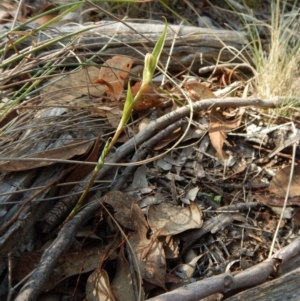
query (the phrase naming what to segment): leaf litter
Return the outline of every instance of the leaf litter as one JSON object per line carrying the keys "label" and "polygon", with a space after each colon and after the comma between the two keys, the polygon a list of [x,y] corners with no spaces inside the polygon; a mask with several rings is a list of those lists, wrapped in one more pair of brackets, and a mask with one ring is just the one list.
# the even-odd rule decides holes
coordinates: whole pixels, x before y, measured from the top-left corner
{"label": "leaf litter", "polygon": [[[85,292],[87,300],[125,300],[136,300],[136,288],[133,283],[142,282],[142,299],[147,299],[189,283],[224,273],[229,266],[233,274],[237,274],[265,259],[280,215],[273,207],[282,207],[288,183],[291,166],[291,152],[287,147],[274,158],[268,158],[268,153],[282,143],[277,138],[288,139],[290,130],[270,129],[269,118],[254,108],[245,109],[234,105],[223,107],[221,99],[218,107],[210,106],[205,110],[197,111],[189,129],[179,148],[172,147],[187,127],[186,123],[147,150],[145,158],[149,159],[146,164],[128,173],[123,173],[123,168],[112,170],[96,183],[100,196],[104,194],[102,205],[89,218],[88,224],[93,229],[91,233],[77,238],[69,253],[64,256],[53,271],[55,282],[49,281],[43,289],[48,291],[61,283],[69,288],[75,274],[82,280],[80,289]],[[101,148],[100,141],[115,129],[122,114],[125,83],[133,63],[133,57],[115,56],[103,63],[101,68],[89,67],[66,75],[57,81],[49,80],[39,95],[38,104],[34,106],[35,113],[30,111],[30,101],[18,107],[16,119],[5,121],[1,144],[1,157],[5,157],[0,167],[4,174],[0,189],[2,193],[0,200],[6,213],[6,218],[0,223],[1,227],[7,223],[15,211],[17,198],[12,194],[6,195],[7,183],[15,182],[15,194],[31,189],[32,181],[23,173],[32,170],[49,170],[58,164],[55,160],[95,162]],[[128,126],[128,139],[149,129],[152,123],[179,110],[186,102],[185,97],[164,86],[165,92],[150,85],[144,96],[134,109],[133,117],[138,119],[145,114],[150,116],[148,126],[140,129],[138,123]],[[288,207],[291,213],[286,215],[280,225],[279,243],[282,247],[296,239],[299,220],[297,209],[299,205],[299,167],[295,166]],[[212,91],[220,85],[224,87],[233,80],[242,80],[238,71],[225,68],[213,84],[194,80],[184,83],[184,90],[193,102],[218,99]],[[38,247],[43,241],[37,241],[32,252],[32,246],[23,241],[22,251],[12,248],[19,261],[13,275],[15,281],[19,281],[32,271],[41,259],[42,251]],[[78,167],[63,180],[73,185],[83,180],[92,169],[92,164],[88,168]],[[121,191],[110,191],[110,184],[122,177],[127,178]],[[249,123],[263,130],[263,135],[255,135],[247,130]],[[50,200],[56,194],[55,189],[50,189],[44,197]],[[131,152],[122,158],[123,163],[132,161]],[[109,256],[106,246],[113,245],[113,256]],[[140,85],[140,81],[132,85],[133,93]],[[160,117],[151,118],[151,111],[156,111]],[[63,196],[70,192],[66,189],[57,194]],[[234,260],[239,260],[240,265],[233,264]],[[34,222],[37,226],[41,215]],[[18,240],[11,235],[14,244]],[[32,172],[30,177],[39,177]],[[51,163],[42,159],[53,159]],[[135,145],[137,152],[141,145]],[[168,149],[168,154],[160,155]],[[267,158],[266,162],[258,161]],[[90,249],[95,251],[91,256]],[[2,272],[5,266],[2,262]]]}
{"label": "leaf litter", "polygon": [[[203,224],[203,220],[209,221],[217,213],[216,209],[221,208],[215,201],[219,195],[226,208],[226,200],[237,192],[237,202],[241,197],[233,185],[233,181],[240,182],[240,187],[247,183],[237,174],[245,172],[246,167],[238,171],[229,165],[220,164],[225,160],[224,152],[231,155],[234,164],[241,164],[241,159],[245,159],[243,153],[235,153],[241,143],[238,139],[227,142],[228,138],[236,137],[226,135],[241,126],[245,112],[241,109],[227,108],[211,108],[207,115],[196,116],[194,125],[190,128],[188,133],[191,146],[172,151],[158,160],[156,164],[139,167],[135,172],[132,184],[128,186],[127,192],[113,191],[106,193],[105,207],[112,211],[113,220],[106,216],[102,223],[110,219],[108,231],[112,234],[119,230],[112,225],[117,222],[123,229],[122,235],[126,233],[126,239],[133,256],[132,263],[128,263],[122,246],[116,263],[118,267],[114,276],[108,271],[100,267],[96,260],[95,266],[88,269],[75,258],[72,260],[76,266],[82,266],[81,270],[60,273],[61,279],[55,285],[74,274],[80,274],[94,270],[87,279],[86,294],[88,300],[121,300],[125,291],[133,301],[132,277],[140,278],[149,285],[143,288],[142,295],[149,295],[155,286],[167,291],[167,281],[177,285],[168,285],[170,289],[188,282],[199,273],[214,274],[225,268],[233,251],[253,261],[266,248],[265,244],[257,245],[250,241],[263,230],[248,230],[245,234],[249,241],[244,241],[244,249],[237,248],[234,242],[241,232],[233,228],[229,231],[228,226],[233,225],[231,219],[225,219],[223,224],[220,214],[220,227],[228,229],[225,236],[217,226],[210,228],[210,224]],[[101,80],[105,73],[100,71],[100,79],[95,82],[105,87],[100,90],[95,86],[88,87],[87,82],[93,83],[94,71],[82,70],[81,73],[68,75],[42,92],[41,105],[57,106],[58,92],[61,100],[66,108],[62,113],[69,114],[76,113],[78,109],[74,108],[73,103],[84,95],[92,98],[90,102],[81,102],[81,108],[86,106],[88,114],[96,118],[94,108],[101,110],[101,100],[95,105],[96,98],[108,96],[104,106],[112,105],[122,97],[125,78],[132,64],[132,60],[127,59],[124,73],[110,77],[112,82],[117,81],[117,86]],[[194,101],[217,97],[202,83],[185,84],[185,91],[190,94]],[[70,159],[88,152],[88,149],[79,152],[73,144],[70,136],[68,147],[60,148],[55,144],[53,158]],[[190,238],[189,246],[196,244],[192,248],[194,256],[185,262],[179,247],[186,231],[195,231],[196,235]],[[33,158],[37,157],[41,159],[40,163],[28,166],[19,163],[18,171],[40,167],[43,161],[41,155],[32,153],[27,154],[19,147],[19,153],[1,154],[5,156]],[[244,226],[260,228],[253,218],[249,217],[245,219],[242,211],[234,217]],[[163,105],[151,100],[152,95],[146,102],[142,99],[136,113]],[[19,143],[30,140],[32,135],[37,142],[36,132],[25,129],[24,134],[14,138]],[[43,118],[54,118],[53,113],[43,114],[47,109],[42,108],[32,120],[42,124]],[[173,138],[167,138],[165,142],[160,142],[152,149],[156,154],[173,143]],[[260,220],[265,223],[266,230],[273,229],[276,224],[276,216],[273,225],[267,210]],[[262,172],[255,174],[249,169],[246,180],[251,185],[253,176],[265,181],[268,175]],[[155,194],[158,186],[162,193],[160,202],[142,202]],[[76,128],[90,129],[84,116]],[[9,160],[8,167],[2,164],[2,172],[8,172],[14,170]],[[197,134],[199,122],[209,126],[205,131],[201,131]],[[176,268],[168,271],[168,262],[176,259]],[[84,177],[91,168],[84,172],[80,168],[74,173]],[[77,175],[65,179],[70,182],[81,180]],[[271,185],[269,190],[276,194],[277,184]],[[170,192],[170,181],[173,181],[172,198],[167,197]],[[87,260],[83,247],[83,251],[78,253],[83,260]],[[43,150],[43,157],[51,158],[50,152]],[[285,182],[282,178],[273,177],[273,181]],[[202,213],[205,208],[215,208],[207,213]],[[130,272],[130,264],[134,266],[135,273]],[[249,192],[249,197],[253,197],[250,193],[255,187],[254,183]],[[211,242],[209,247],[202,237]],[[105,68],[112,65],[111,61],[106,63]],[[96,146],[93,157],[100,149]],[[199,163],[203,172],[199,175]],[[84,238],[93,241],[93,236]],[[61,131],[59,127],[53,133]],[[61,123],[65,128],[68,123]],[[20,132],[17,127],[12,130]],[[114,74],[119,71],[108,71]],[[183,134],[179,127],[179,135]],[[66,143],[61,136],[60,141]],[[143,203],[143,211],[139,207]],[[208,231],[202,228],[208,226]],[[188,247],[183,247],[187,253]],[[20,260],[25,260],[21,254]],[[55,284],[47,285],[52,288]],[[64,158],[63,153],[69,155]],[[160,98],[158,93],[155,98]],[[138,128],[132,130],[138,132]],[[215,241],[214,236],[219,237]],[[203,139],[208,136],[209,140]],[[34,150],[30,145],[29,149]]]}

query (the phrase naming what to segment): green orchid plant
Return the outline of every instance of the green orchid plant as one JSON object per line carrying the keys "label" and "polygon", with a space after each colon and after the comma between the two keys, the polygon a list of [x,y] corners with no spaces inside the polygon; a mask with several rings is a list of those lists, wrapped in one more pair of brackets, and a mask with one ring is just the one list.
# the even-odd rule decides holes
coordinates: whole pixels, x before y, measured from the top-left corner
{"label": "green orchid plant", "polygon": [[68,220],[75,216],[82,206],[87,195],[90,189],[93,185],[98,173],[104,165],[107,157],[116,143],[120,135],[127,124],[130,118],[133,109],[135,105],[139,100],[147,88],[150,83],[152,79],[160,57],[161,53],[163,49],[166,37],[167,29],[167,22],[165,19],[165,25],[164,30],[151,53],[146,54],[145,59],[142,81],[140,88],[134,97],[133,96],[130,85],[130,82],[128,82],[127,96],[125,102],[122,118],[121,119],[114,135],[111,139],[108,139],[91,177],[88,184],[68,218]]}

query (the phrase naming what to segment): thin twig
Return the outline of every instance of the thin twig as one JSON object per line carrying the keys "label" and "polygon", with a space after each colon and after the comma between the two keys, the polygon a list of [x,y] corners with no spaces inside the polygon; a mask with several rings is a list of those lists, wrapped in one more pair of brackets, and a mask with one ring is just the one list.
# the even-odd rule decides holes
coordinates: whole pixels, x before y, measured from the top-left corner
{"label": "thin twig", "polygon": [[295,164],[295,160],[297,144],[298,143],[294,143],[293,146],[293,153],[291,167],[288,185],[287,188],[285,198],[280,217],[277,224],[276,230],[275,230],[272,242],[270,249],[268,258],[272,258],[272,256],[276,240],[277,240],[278,233],[282,222],[286,207],[287,207],[287,203],[289,196],[291,185],[293,180],[294,168]]}
{"label": "thin twig", "polygon": [[12,270],[13,266],[12,261],[12,254],[11,251],[8,255],[8,294],[7,301],[10,301],[13,294],[12,281]]}

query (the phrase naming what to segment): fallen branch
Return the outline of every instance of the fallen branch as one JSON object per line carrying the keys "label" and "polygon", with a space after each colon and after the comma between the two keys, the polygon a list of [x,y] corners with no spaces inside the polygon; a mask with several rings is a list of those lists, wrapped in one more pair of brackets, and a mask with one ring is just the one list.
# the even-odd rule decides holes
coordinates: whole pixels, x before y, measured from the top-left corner
{"label": "fallen branch", "polygon": [[32,301],[36,300],[38,296],[42,291],[54,268],[56,263],[61,256],[69,249],[73,241],[74,236],[79,229],[82,224],[90,218],[96,212],[100,210],[101,204],[104,200],[104,196],[101,200],[98,199],[90,203],[80,212],[71,220],[63,226],[59,232],[57,237],[53,243],[49,246],[43,254],[41,258],[40,262],[21,290],[15,301]]}
{"label": "fallen branch", "polygon": [[[58,25],[50,28],[43,32],[35,33],[33,38],[31,33],[20,45],[14,45],[14,47],[20,49],[25,49],[32,46],[32,38],[36,40],[35,48],[47,43],[47,50],[44,48],[36,52],[40,63],[43,62],[43,57],[49,56],[54,51],[61,50],[67,45],[66,51],[75,51],[79,56],[81,55],[85,57],[93,55],[101,50],[101,58],[102,60],[113,55],[123,55],[133,57],[136,61],[143,60],[143,56],[151,50],[163,31],[163,24],[160,22],[154,23],[144,23],[101,21],[89,26],[79,25]],[[189,67],[198,73],[198,68],[215,64],[221,50],[224,46],[234,48],[238,52],[242,51],[247,43],[246,34],[229,30],[215,30],[207,28],[201,28],[189,26],[169,25],[165,47],[161,57],[161,62],[165,65],[169,56],[174,38],[175,42],[172,52],[172,57],[169,64],[169,69],[180,71]],[[235,58],[236,53],[225,49],[221,53],[220,60],[223,62],[241,62]],[[34,30],[34,26],[30,24],[23,28],[22,27],[17,31],[29,32]],[[6,34],[9,24],[0,26],[0,36]],[[69,37],[63,38],[69,34],[79,32],[73,40]],[[58,42],[51,44],[50,41],[61,37],[60,44]],[[92,27],[85,32],[81,32],[87,27]],[[8,63],[9,59],[2,63],[4,64]],[[32,66],[37,63],[33,61]],[[243,54],[247,57],[247,53]]]}
{"label": "fallen branch", "polygon": [[[135,150],[136,146],[141,144],[148,140],[157,133],[173,123],[184,117],[189,116],[190,112],[189,106],[184,106],[159,118],[154,122],[152,122],[142,131],[125,143],[114,152],[108,156],[106,163],[98,174],[97,179],[98,180],[102,179],[106,174],[110,172],[113,165],[129,155]],[[90,181],[91,174],[83,179],[81,183],[72,188],[69,195],[56,204],[50,212],[45,216],[40,225],[44,233],[48,233],[58,225],[62,217],[65,217],[76,203],[77,194],[84,190],[86,182]],[[284,101],[279,99],[269,100],[263,100],[256,98],[251,99],[231,98],[221,98],[219,99],[213,98],[196,102],[192,105],[195,112],[209,109],[213,107],[242,107],[253,106],[265,108],[274,108],[280,105]],[[52,220],[54,216],[56,220]]]}

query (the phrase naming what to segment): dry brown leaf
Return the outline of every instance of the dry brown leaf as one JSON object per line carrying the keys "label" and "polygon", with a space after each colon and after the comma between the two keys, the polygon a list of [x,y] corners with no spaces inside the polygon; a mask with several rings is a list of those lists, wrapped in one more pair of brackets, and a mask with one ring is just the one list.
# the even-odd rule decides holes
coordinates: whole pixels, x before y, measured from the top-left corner
{"label": "dry brown leaf", "polygon": [[106,194],[104,199],[104,203],[112,206],[115,212],[114,214],[114,218],[124,227],[131,230],[135,230],[136,228],[134,221],[134,217],[131,215],[135,213],[132,210],[132,206],[134,202],[134,199],[126,194],[122,192],[118,191],[111,191]]}
{"label": "dry brown leaf", "polygon": [[130,235],[129,240],[130,245],[131,245],[137,259],[137,262],[141,276],[145,280],[150,283],[161,287],[165,289],[165,282],[166,264],[164,251],[162,245],[162,243],[157,240],[157,237],[148,238],[149,227],[148,226],[145,218],[141,210],[138,205],[134,204],[133,203],[132,210],[134,213],[134,222],[136,229],[134,233]]}
{"label": "dry brown leaf", "polygon": [[[160,107],[162,104],[161,96],[159,94],[153,86],[147,85],[147,87],[144,91],[141,97],[135,105],[134,107],[134,111],[138,112],[146,110],[155,107]],[[135,96],[139,90],[141,86],[142,82],[137,82],[131,89],[133,96]]]}
{"label": "dry brown leaf", "polygon": [[[1,1],[0,8],[0,24],[2,24],[10,22],[13,20],[17,12],[17,5],[10,3],[7,1]],[[20,22],[25,22],[26,20],[24,17],[23,11],[21,10],[22,13],[19,14],[17,20]],[[24,5],[23,6],[24,8]]]}
{"label": "dry brown leaf", "polygon": [[95,117],[106,117],[108,113],[112,115],[115,115],[118,119],[121,115],[122,117],[122,112],[121,107],[124,105],[113,103],[108,103],[104,104],[100,103],[100,105],[94,106],[89,107],[88,110],[91,115]]}
{"label": "dry brown leaf", "polygon": [[165,138],[158,144],[154,147],[154,150],[160,150],[162,149],[171,143],[171,142],[176,141],[177,141],[179,137],[180,137],[182,133],[181,128],[177,128],[174,132],[172,132],[169,136]]}
{"label": "dry brown leaf", "polygon": [[[285,201],[285,197],[279,197],[269,194],[271,195],[259,195],[259,194],[254,197],[258,200],[258,201],[269,206],[274,207],[281,207],[283,206]],[[300,205],[300,197],[298,196],[292,198],[288,198],[287,202],[287,206]]]}
{"label": "dry brown leaf", "polygon": [[25,2],[24,0],[24,7],[22,7],[22,10],[26,11],[23,14],[23,15],[28,17],[28,15],[33,16],[35,16],[44,12],[46,12],[56,7],[55,6],[55,5],[52,3],[56,1],[42,0],[34,1],[30,0],[26,0]]}
{"label": "dry brown leaf", "polygon": [[35,23],[42,24],[46,24],[44,23],[48,22],[56,17],[57,17],[58,14],[57,13],[55,14],[48,14],[41,17],[35,20]]}
{"label": "dry brown leaf", "polygon": [[105,196],[104,203],[109,204],[114,208],[115,212],[114,217],[122,226],[135,231],[129,236],[129,242],[135,254],[141,277],[148,282],[164,288],[166,267],[164,251],[162,247],[162,243],[157,240],[156,237],[148,238],[149,226],[139,206],[135,202],[133,198],[120,191],[110,191]]}
{"label": "dry brown leaf", "polygon": [[[27,170],[43,166],[53,165],[56,162],[43,161],[43,158],[48,159],[63,159],[67,160],[77,155],[81,155],[85,153],[90,149],[94,142],[94,138],[93,140],[85,140],[78,142],[71,141],[66,145],[59,147],[43,151],[39,153],[35,153],[27,155],[24,155],[16,153],[10,153],[12,160],[4,162],[0,162],[0,172],[6,172]],[[28,158],[28,161],[14,161],[13,158]],[[37,158],[41,161],[31,161],[30,158]]]}
{"label": "dry brown leaf", "polygon": [[101,97],[105,92],[105,87],[98,85],[93,84],[93,80],[98,77],[99,69],[93,66],[68,74],[60,80],[44,88],[41,96],[43,100],[47,100],[47,105],[50,100],[53,101],[53,105],[57,104],[64,105],[68,102],[72,101],[76,98],[80,97],[83,95],[91,95],[95,97]]}
{"label": "dry brown leaf", "polygon": [[111,290],[109,282],[109,278],[106,271],[98,268],[89,276],[87,281],[86,288],[86,299],[89,301],[116,301]]}
{"label": "dry brown leaf", "polygon": [[105,87],[105,91],[112,101],[116,100],[119,101],[123,93],[124,86],[124,82],[128,74],[131,69],[133,63],[133,59],[125,56],[115,56],[110,59],[106,61],[100,69],[99,78],[93,81],[96,84],[100,84]]}
{"label": "dry brown leaf", "polygon": [[173,274],[169,273],[170,274],[166,274],[166,283],[173,283],[177,284],[182,283],[182,279],[178,277]]}
{"label": "dry brown leaf", "polygon": [[[23,280],[28,274],[32,272],[34,268],[39,262],[41,258],[43,252],[41,251],[32,251],[21,254],[16,263],[13,269],[13,279],[19,281]],[[47,289],[48,287],[52,288],[54,286],[53,281],[54,280],[50,280],[51,284],[47,283]]]}
{"label": "dry brown leaf", "polygon": [[[117,267],[115,276],[111,284],[111,289],[116,300],[118,301],[122,301],[124,300],[124,296],[126,296],[126,300],[131,301],[136,301],[135,296],[132,284],[132,282],[129,265],[126,258],[124,254],[124,247],[122,246],[120,250],[119,255],[117,261]],[[145,299],[144,298],[140,300],[142,301]]]}
{"label": "dry brown leaf", "polygon": [[138,167],[134,174],[133,180],[131,186],[130,184],[130,189],[133,190],[149,187],[149,183],[147,179],[147,175],[148,171],[147,167],[145,165],[141,165],[143,166]]}
{"label": "dry brown leaf", "polygon": [[4,2],[0,4],[0,24],[3,24],[8,22],[12,20],[13,18],[13,11],[16,11],[16,6],[13,5],[9,3]]}
{"label": "dry brown leaf", "polygon": [[155,235],[162,236],[174,235],[190,229],[201,228],[203,223],[202,212],[197,205],[192,201],[189,206],[183,208],[166,202],[157,205],[153,205],[149,207],[148,214],[148,222],[150,227]]}
{"label": "dry brown leaf", "polygon": [[[271,194],[267,195],[257,195],[256,198],[259,202],[266,205],[275,213],[279,216],[282,214],[282,208],[285,202],[285,198],[283,197],[277,197]],[[300,197],[295,197],[293,198],[288,198],[286,205],[287,205],[283,213],[283,219],[288,219],[292,218],[293,211],[294,211],[291,205],[300,205],[300,200],[299,202]],[[271,221],[270,226],[272,223]]]}
{"label": "dry brown leaf", "polygon": [[150,122],[150,118],[146,117],[144,117],[140,122],[138,128],[139,132],[143,131],[149,124]]}
{"label": "dry brown leaf", "polygon": [[223,67],[219,69],[220,74],[219,76],[217,75],[219,85],[225,87],[234,82],[240,81],[244,81],[243,77],[241,75],[237,70],[228,68],[227,67]]}
{"label": "dry brown leaf", "polygon": [[185,91],[192,100],[195,101],[204,100],[202,99],[216,98],[215,94],[207,87],[199,82],[195,80],[190,80],[186,82],[184,88]]}
{"label": "dry brown leaf", "polygon": [[[76,182],[82,179],[94,169],[94,166],[90,165],[78,165],[68,176],[64,181],[64,183]],[[87,162],[97,162],[98,158],[98,155],[100,147],[100,137],[98,137],[94,144],[93,148],[87,154],[87,156],[85,160],[83,157],[82,161]],[[71,188],[69,184],[68,186],[62,186],[60,190],[59,191],[58,195],[65,195],[70,188]]]}
{"label": "dry brown leaf", "polygon": [[[67,252],[64,256],[60,258],[49,279],[43,290],[49,290],[55,286],[60,282],[65,279],[71,276],[91,271],[95,269],[99,264],[99,259],[105,255],[107,250],[105,246],[96,247],[87,249],[83,249],[78,252]],[[18,258],[15,268],[13,272],[14,279],[20,281],[24,279],[35,267],[39,262],[42,255],[42,251],[34,251],[30,252],[24,253]],[[115,255],[111,257],[114,259]]]}
{"label": "dry brown leaf", "polygon": [[218,112],[219,111],[215,108],[210,111],[209,118],[210,116],[210,121],[209,134],[210,140],[217,153],[222,160],[224,159],[223,150],[223,146],[227,136],[226,132],[223,126],[222,119],[222,115]]}
{"label": "dry brown leaf", "polygon": [[[29,11],[30,15],[36,15],[44,13],[51,10],[55,8],[55,5],[48,3],[51,1],[43,0],[38,0],[40,1],[35,1],[35,5],[31,5],[34,3],[32,3],[26,8],[30,10]],[[34,22],[40,24],[44,24],[59,15],[59,11],[55,11],[57,12],[53,12],[50,14],[46,14],[35,20]]]}
{"label": "dry brown leaf", "polygon": [[166,236],[163,241],[163,246],[165,253],[166,260],[167,259],[174,259],[179,257],[179,248],[180,240],[178,236]]}
{"label": "dry brown leaf", "polygon": [[181,274],[181,278],[185,280],[190,279],[194,273],[195,270],[197,265],[198,260],[204,255],[202,253],[201,255],[194,257],[190,262],[185,264],[181,264],[176,268],[177,272]]}
{"label": "dry brown leaf", "polygon": [[[236,113],[235,117],[226,115],[227,113],[217,108],[213,108],[210,112],[209,116],[210,120],[209,136],[212,144],[215,149],[216,149],[217,153],[222,160],[224,159],[223,150],[223,145],[225,141],[227,136],[226,132],[235,128],[239,126],[242,118],[243,109],[241,109]],[[195,80],[191,80],[186,83],[184,88],[186,92],[192,100],[196,101],[204,99],[216,98],[215,94],[207,87],[203,84],[200,83]]]}
{"label": "dry brown leaf", "polygon": [[109,102],[111,103],[106,103],[102,105],[101,103],[95,106],[90,106],[89,105],[88,110],[92,116],[106,117],[111,126],[116,129],[118,126],[121,119],[123,113],[122,111],[123,107],[123,103],[119,103],[113,102],[115,103]]}
{"label": "dry brown leaf", "polygon": [[113,111],[109,112],[108,110],[106,113],[106,117],[108,120],[108,121],[112,127],[112,128],[117,129],[121,120],[122,116],[119,114],[115,114],[115,112]]}
{"label": "dry brown leaf", "polygon": [[[291,168],[291,166],[287,166],[276,173],[277,174],[273,177],[269,187],[269,191],[281,197],[285,197],[287,191],[289,180]],[[298,165],[294,167],[294,172],[292,178],[291,186],[289,192],[289,197],[293,197],[300,196],[300,166]]]}
{"label": "dry brown leaf", "polygon": [[298,208],[297,208],[293,215],[292,219],[295,226],[300,226],[300,207]]}
{"label": "dry brown leaf", "polygon": [[235,117],[232,118],[232,114],[228,119],[227,113],[222,110],[217,108],[213,108],[209,114],[210,123],[209,130],[209,135],[211,142],[213,146],[216,150],[219,157],[224,161],[223,146],[227,136],[227,131],[232,130],[236,128],[240,125],[242,117],[244,110],[245,109],[241,108],[235,113]]}

